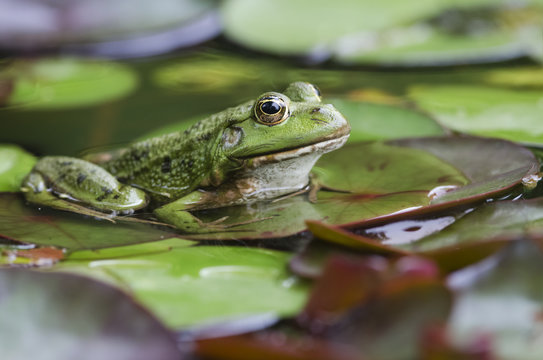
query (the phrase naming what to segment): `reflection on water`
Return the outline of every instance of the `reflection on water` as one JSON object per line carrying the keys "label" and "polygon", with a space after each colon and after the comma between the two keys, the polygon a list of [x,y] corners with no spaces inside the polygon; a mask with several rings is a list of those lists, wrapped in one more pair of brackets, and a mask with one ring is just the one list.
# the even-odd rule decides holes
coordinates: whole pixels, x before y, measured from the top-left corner
{"label": "reflection on water", "polygon": [[452,224],[455,220],[455,216],[445,216],[436,219],[418,220],[408,220],[396,222],[389,224],[363,230],[362,235],[364,235],[381,240],[383,244],[390,245],[398,245],[407,244],[439,231]]}

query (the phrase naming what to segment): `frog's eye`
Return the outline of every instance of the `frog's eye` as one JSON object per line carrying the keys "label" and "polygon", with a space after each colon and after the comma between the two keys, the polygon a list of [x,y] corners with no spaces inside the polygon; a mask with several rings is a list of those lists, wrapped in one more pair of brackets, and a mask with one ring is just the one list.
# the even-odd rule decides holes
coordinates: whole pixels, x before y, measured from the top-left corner
{"label": "frog's eye", "polygon": [[271,95],[269,96],[265,96],[261,98],[256,102],[254,110],[256,119],[259,123],[270,126],[278,124],[282,122],[287,119],[289,115],[288,106],[286,102],[278,96]]}

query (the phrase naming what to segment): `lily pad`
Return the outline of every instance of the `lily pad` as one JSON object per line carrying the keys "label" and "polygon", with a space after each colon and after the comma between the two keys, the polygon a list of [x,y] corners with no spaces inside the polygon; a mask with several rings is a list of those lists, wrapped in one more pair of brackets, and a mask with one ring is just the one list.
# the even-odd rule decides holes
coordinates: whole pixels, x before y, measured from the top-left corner
{"label": "lily pad", "polygon": [[36,158],[16,145],[0,144],[0,192],[18,192],[23,179],[30,171],[36,162]]}
{"label": "lily pad", "polygon": [[[216,4],[215,0],[157,0],[153,4],[139,0],[122,0],[111,3],[106,0],[84,1],[22,0],[17,2],[4,2],[2,16],[3,27],[0,36],[0,48],[12,51],[34,51],[55,49],[88,54],[119,57],[144,56],[170,51],[178,47],[193,45],[216,35],[220,29],[214,9]],[[23,21],[28,15],[32,13],[32,21]]]}
{"label": "lily pad", "polygon": [[[360,31],[376,31],[388,28],[396,24],[409,22],[439,13],[443,6],[439,1],[427,0],[410,3],[394,0],[375,2],[367,0],[362,1],[350,0],[336,1],[332,7],[326,0],[313,1],[310,7],[305,1],[288,1],[284,0],[272,2],[249,0],[232,0],[222,4],[222,13],[225,35],[232,40],[254,49],[282,54],[304,54],[321,51],[327,52],[327,46],[332,42],[343,36]],[[316,19],[325,19],[316,26]],[[272,16],[279,11],[280,16]],[[280,11],[285,9],[289,11]]]}
{"label": "lily pad", "polygon": [[0,310],[2,317],[0,325],[2,357],[6,359],[53,359],[62,360],[103,358],[106,353],[108,358],[122,359],[151,359],[170,360],[179,359],[180,355],[174,336],[156,319],[122,292],[104,284],[82,277],[65,274],[48,274],[25,270],[5,269],[0,271]]}
{"label": "lily pad", "polygon": [[428,261],[413,259],[411,264],[398,262],[392,266],[384,260],[374,258],[362,259],[351,256],[334,256],[327,265],[325,274],[320,278],[304,311],[297,318],[298,325],[294,327],[288,323],[274,329],[245,335],[198,341],[196,345],[196,353],[202,356],[220,359],[332,359],[410,359],[419,358],[419,339],[428,327],[445,321],[451,308],[452,296],[443,283],[437,279],[437,272],[428,269]]}
{"label": "lily pad", "polygon": [[[538,30],[541,25],[540,8],[527,3],[513,7],[487,0],[473,1],[421,1],[411,4],[396,0],[381,1],[377,4],[368,0],[360,1],[349,0],[335,1],[333,8],[325,1],[313,2],[310,7],[302,1],[276,2],[237,0],[224,3],[222,11],[226,37],[252,49],[285,55],[309,55],[314,62],[331,57],[340,62],[386,65],[414,66],[421,65],[447,65],[460,63],[493,61],[528,55],[542,56],[537,44],[541,41]],[[288,9],[279,16],[268,16],[280,9]],[[507,25],[503,25],[502,18],[508,18]],[[320,19],[319,26],[315,26],[315,19]]]}
{"label": "lily pad", "polygon": [[349,143],[371,140],[385,140],[406,137],[415,137],[445,135],[445,130],[431,118],[418,112],[396,106],[377,104],[341,99],[333,99],[329,101],[348,119],[351,126],[351,133],[349,139]]}
{"label": "lily pad", "polygon": [[7,106],[19,109],[32,110],[44,110],[62,108],[69,108],[95,105],[116,100],[126,96],[136,89],[139,80],[135,72],[129,67],[123,64],[98,60],[71,58],[44,58],[36,60],[21,60],[17,61],[0,75],[14,79],[14,89],[7,101]]}
{"label": "lily pad", "polygon": [[353,311],[346,317],[346,321],[335,329],[332,338],[341,344],[350,344],[358,348],[362,354],[369,358],[394,360],[419,358],[420,352],[418,345],[422,333],[434,324],[446,321],[452,306],[452,295],[443,284],[436,280],[414,278],[392,282],[381,289],[382,293],[376,301]]}
{"label": "lily pad", "polygon": [[[336,45],[334,58],[339,62],[372,64],[392,66],[431,66],[500,61],[523,56],[540,56],[538,47],[541,40],[539,29],[541,25],[540,15],[542,10],[535,8],[499,8],[494,3],[492,7],[464,9],[453,8],[425,21],[401,27],[394,27],[378,32],[370,32],[354,33],[339,40]],[[501,25],[499,19],[507,16],[509,22],[507,27]]]}
{"label": "lily pad", "polygon": [[529,241],[518,241],[500,253],[481,264],[461,271],[449,278],[449,283],[458,294],[449,324],[449,330],[457,343],[463,343],[480,334],[491,337],[491,345],[498,358],[506,359],[537,359],[543,356],[543,343],[539,335],[541,309],[543,305],[543,297],[540,290],[542,285],[540,275],[543,270],[543,255],[538,246]]}
{"label": "lily pad", "polygon": [[144,304],[170,327],[177,328],[244,315],[264,313],[273,313],[283,316],[291,315],[299,311],[306,299],[307,286],[290,277],[285,266],[290,254],[277,251],[239,247],[213,246],[198,246],[194,247],[174,247],[167,251],[152,252],[138,254],[132,250],[121,256],[122,249],[113,253],[106,251],[102,259],[97,256],[89,261],[83,259],[89,255],[76,252],[67,260],[56,266],[53,270],[88,275],[113,284],[132,294],[140,302]]}
{"label": "lily pad", "polygon": [[403,250],[420,251],[426,251],[435,250],[444,247],[457,247],[472,243],[499,238],[508,239],[514,239],[536,233],[543,233],[543,198],[537,198],[530,200],[520,200],[512,202],[507,201],[485,204],[456,221],[455,223],[436,233],[418,240],[400,246]]}
{"label": "lily pad", "polygon": [[114,224],[103,220],[92,220],[78,215],[44,209],[37,209],[25,204],[20,194],[6,193],[0,193],[0,236],[23,242],[41,245],[61,247],[71,250],[96,249],[147,242],[169,238],[178,235],[162,230],[153,228],[147,224],[118,222]]}
{"label": "lily pad", "polygon": [[407,211],[430,212],[467,204],[506,194],[519,185],[524,177],[537,173],[540,165],[531,152],[515,144],[504,141],[465,137],[438,137],[392,141],[387,143],[368,143],[352,144],[323,156],[312,170],[317,182],[334,191],[319,191],[316,203],[310,203],[305,195],[242,206],[194,212],[203,222],[211,222],[228,215],[224,225],[245,223],[234,226],[227,231],[189,236],[196,239],[240,239],[281,237],[291,235],[305,229],[304,220],[322,220],[329,224],[349,224],[353,226],[377,217],[394,217],[396,213],[403,213]]}
{"label": "lily pad", "polygon": [[[413,207],[428,205],[430,201],[427,195],[432,189],[446,184],[460,186],[466,183],[464,176],[452,166],[423,151],[386,145],[382,143],[371,144],[354,144],[324,156],[313,169],[318,183],[337,191],[319,191],[316,204],[309,202],[306,195],[240,206],[194,212],[203,221],[208,223],[228,215],[225,225],[247,223],[230,228],[225,232],[210,233],[203,235],[190,235],[189,238],[210,239],[265,238],[287,236],[305,230],[304,221],[308,219],[326,219],[328,223],[341,224],[388,214]],[[401,180],[396,174],[402,174]]]}
{"label": "lily pad", "polygon": [[421,85],[412,87],[409,91],[409,96],[417,103],[419,107],[435,117],[439,121],[446,126],[458,131],[485,136],[502,138],[524,143],[543,144],[543,117],[542,113],[543,103],[543,91],[495,88],[486,86],[474,85],[453,85],[425,86]]}

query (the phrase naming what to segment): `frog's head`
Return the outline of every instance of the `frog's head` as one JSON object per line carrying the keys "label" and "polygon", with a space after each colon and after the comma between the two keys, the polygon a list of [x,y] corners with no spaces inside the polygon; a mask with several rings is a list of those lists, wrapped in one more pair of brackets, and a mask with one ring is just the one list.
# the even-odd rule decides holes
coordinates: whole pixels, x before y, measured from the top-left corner
{"label": "frog's head", "polygon": [[253,104],[247,117],[242,121],[230,125],[223,135],[223,148],[227,156],[232,158],[243,159],[253,158],[264,155],[270,155],[280,160],[286,157],[294,157],[309,153],[325,153],[338,148],[343,145],[349,136],[350,127],[343,115],[330,104],[322,104],[320,91],[314,85],[304,82],[296,82],[289,85],[283,93],[269,92],[262,94]]}

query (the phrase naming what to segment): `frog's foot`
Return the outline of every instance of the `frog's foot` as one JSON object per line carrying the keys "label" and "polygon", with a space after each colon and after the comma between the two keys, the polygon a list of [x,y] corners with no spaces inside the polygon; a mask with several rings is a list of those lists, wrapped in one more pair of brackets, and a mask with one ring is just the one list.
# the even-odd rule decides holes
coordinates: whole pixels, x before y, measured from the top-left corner
{"label": "frog's foot", "polygon": [[147,205],[148,199],[145,193],[138,189],[119,183],[115,177],[104,169],[91,163],[75,158],[54,156],[40,159],[29,174],[24,179],[21,186],[21,190],[28,201],[37,204],[55,208],[61,210],[73,212],[111,221],[118,214],[129,214]]}
{"label": "frog's foot", "polygon": [[319,191],[327,191],[343,193],[348,193],[352,192],[347,190],[326,186],[319,182],[318,178],[314,177],[310,177],[309,191],[308,198],[311,203],[316,203],[317,201],[317,195]]}
{"label": "frog's foot", "polygon": [[205,223],[198,218],[194,217],[202,226],[205,226],[215,228],[222,230],[225,230],[233,228],[239,226],[255,223],[270,219],[273,217],[267,217],[263,218],[255,219],[239,222],[227,224],[223,224],[225,220],[226,220],[230,217],[226,216],[221,218],[220,218],[211,222]]}
{"label": "frog's foot", "polygon": [[226,216],[210,222],[205,222],[200,219],[189,212],[185,210],[172,208],[170,203],[154,210],[155,216],[161,221],[173,225],[180,230],[186,233],[201,234],[217,232],[232,231],[233,228],[269,219],[269,218],[254,219],[246,221],[226,224],[225,221],[230,217]]}
{"label": "frog's foot", "polygon": [[36,192],[31,188],[24,186],[19,188],[29,202],[49,207],[58,210],[71,212],[109,221],[115,223],[114,216],[115,218],[115,213],[108,214],[88,208],[73,202],[62,199],[69,197],[63,193],[56,196],[45,190],[38,192]]}

